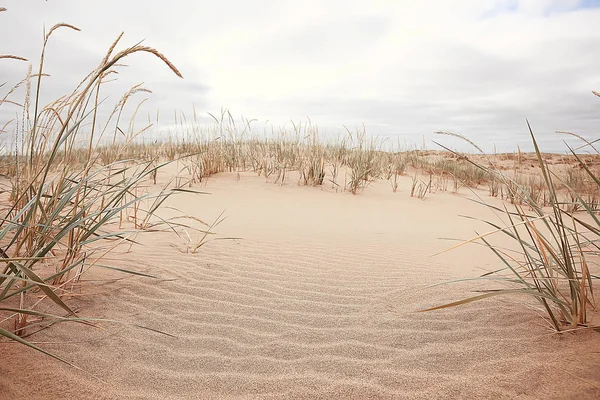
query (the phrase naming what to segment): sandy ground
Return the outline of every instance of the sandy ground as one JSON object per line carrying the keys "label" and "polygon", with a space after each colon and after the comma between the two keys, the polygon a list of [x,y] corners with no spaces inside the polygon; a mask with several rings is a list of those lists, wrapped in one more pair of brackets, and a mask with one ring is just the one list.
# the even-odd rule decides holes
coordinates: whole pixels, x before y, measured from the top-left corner
{"label": "sandy ground", "polygon": [[172,201],[171,206],[210,222],[225,210],[226,219],[216,230],[224,236],[239,236],[243,240],[211,241],[194,254],[185,254],[186,240],[162,232],[139,237],[146,246],[113,256],[112,264],[158,275],[161,279],[133,277],[110,283],[93,280],[115,275],[95,272],[74,303],[83,315],[128,321],[171,333],[172,337],[132,327],[105,325],[103,330],[76,325],[57,326],[31,338],[85,370],[80,371],[18,345],[1,343],[0,398],[5,399],[155,399],[271,398],[339,399],[420,398],[569,399],[600,398],[600,334],[593,332],[555,335],[529,305],[529,299],[506,298],[481,302],[447,310],[423,313],[415,311],[470,295],[483,284],[471,282],[429,287],[435,283],[474,276],[499,267],[499,263],[487,249],[473,245],[434,257],[431,256],[455,243],[441,238],[470,238],[476,230],[487,231],[483,224],[459,215],[494,218],[490,211],[469,201],[465,195],[439,193],[423,201],[409,197],[410,178],[403,178],[398,193],[393,193],[387,182],[378,183],[356,196],[327,189],[296,186],[294,180],[282,187],[250,174],[219,174],[201,188],[213,194],[200,196],[184,195]]}

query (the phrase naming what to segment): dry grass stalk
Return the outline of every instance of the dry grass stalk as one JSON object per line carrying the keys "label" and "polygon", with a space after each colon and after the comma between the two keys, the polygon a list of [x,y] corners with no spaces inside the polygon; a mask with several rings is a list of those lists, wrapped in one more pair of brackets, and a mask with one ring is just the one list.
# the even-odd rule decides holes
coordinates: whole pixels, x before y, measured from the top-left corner
{"label": "dry grass stalk", "polygon": [[13,55],[0,55],[0,59],[11,59],[23,61],[29,61],[26,58]]}

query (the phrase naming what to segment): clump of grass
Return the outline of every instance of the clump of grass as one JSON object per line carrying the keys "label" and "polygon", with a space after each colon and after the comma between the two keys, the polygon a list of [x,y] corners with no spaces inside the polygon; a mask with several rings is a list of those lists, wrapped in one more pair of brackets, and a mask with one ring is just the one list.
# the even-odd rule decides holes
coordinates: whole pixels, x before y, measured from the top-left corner
{"label": "clump of grass", "polygon": [[[322,185],[325,178],[325,147],[320,143],[317,128],[310,123],[307,128],[309,132],[305,139],[309,142],[302,147],[300,159],[300,180],[305,185],[319,186]],[[294,124],[294,128],[298,135],[297,127]]]}
{"label": "clump of grass", "polygon": [[326,151],[326,158],[330,167],[331,175],[330,181],[332,184],[331,188],[337,191],[342,187],[338,182],[340,170],[344,167],[348,154],[347,141],[346,137],[338,138],[338,140],[336,143],[328,145]]}
{"label": "clump of grass", "polygon": [[425,200],[428,192],[430,192],[432,185],[432,175],[430,175],[427,183],[421,180],[415,175],[412,179],[412,183],[410,195],[412,197],[416,197],[421,200]]}
{"label": "clump of grass", "polygon": [[[0,312],[2,316],[0,335],[49,354],[21,336],[34,333],[45,323],[64,322],[78,322],[93,324],[100,321],[80,318],[64,298],[87,269],[94,267],[111,268],[98,263],[120,243],[135,243],[128,237],[141,229],[159,229],[161,222],[151,222],[152,217],[166,199],[181,189],[166,187],[154,194],[142,190],[144,181],[156,178],[156,171],[163,166],[154,160],[134,162],[120,159],[130,140],[103,149],[99,144],[105,130],[98,131],[99,93],[106,77],[125,59],[136,53],[149,53],[159,59],[176,75],[181,77],[180,72],[164,55],[151,47],[136,45],[113,54],[122,36],[114,42],[97,68],[88,75],[73,92],[45,106],[40,103],[46,46],[54,33],[65,28],[78,31],[76,27],[62,23],[52,27],[45,36],[38,71],[33,75],[31,66],[24,82],[27,88],[24,103],[16,103],[5,98],[2,103],[22,108],[23,120],[14,126],[16,150],[2,161],[12,160],[10,205],[0,224],[0,263],[4,264],[0,278]],[[132,229],[126,232],[113,228],[132,209],[135,216]],[[87,146],[78,145],[77,139],[86,134]],[[127,100],[122,100],[116,108],[119,117]],[[120,271],[138,275],[145,275],[134,271],[115,268]],[[137,135],[131,124],[130,139]],[[31,295],[42,298],[32,303]],[[28,114],[30,105],[34,108],[33,115]],[[90,126],[89,131],[83,132],[83,125]],[[5,322],[13,320],[12,329]],[[121,131],[117,122],[114,132]],[[41,312],[41,306],[52,312]],[[2,57],[14,59],[23,59],[18,57]]]}
{"label": "clump of grass", "polygon": [[388,170],[387,174],[387,178],[390,182],[393,192],[396,193],[398,189],[398,178],[405,174],[407,166],[406,158],[404,154],[395,152],[397,153],[390,153],[386,161],[387,166]]}
{"label": "clump of grass", "polygon": [[374,181],[380,175],[381,169],[381,164],[378,160],[377,142],[375,138],[368,139],[364,127],[362,131],[358,131],[353,135],[349,130],[350,139],[354,146],[347,154],[346,164],[350,169],[350,178],[347,184],[348,190],[354,195]]}
{"label": "clump of grass", "polygon": [[[498,257],[503,267],[495,271],[483,275],[481,279],[500,279],[510,287],[491,290],[479,295],[425,310],[427,311],[460,305],[495,296],[508,295],[527,295],[536,299],[552,328],[558,331],[580,328],[600,328],[598,324],[590,324],[588,311],[598,309],[594,293],[594,282],[600,278],[592,274],[590,261],[596,257],[600,235],[600,223],[594,211],[578,192],[567,186],[569,191],[589,217],[590,223],[572,211],[565,211],[559,198],[556,182],[561,180],[550,168],[543,158],[532,130],[528,124],[537,159],[544,183],[548,189],[548,199],[542,199],[535,188],[522,186],[509,177],[471,161],[478,168],[494,174],[509,185],[510,197],[520,201],[513,200],[513,210],[488,205],[492,210],[503,212],[508,222],[505,226],[489,221],[483,221],[494,230],[475,237],[455,247],[480,240]],[[489,236],[499,233],[506,235],[514,241],[514,251],[493,244]],[[571,148],[572,154],[599,188],[600,180]],[[525,210],[524,205],[528,206],[532,214]],[[546,202],[550,208],[545,208]]]}
{"label": "clump of grass", "polygon": [[501,182],[494,174],[488,182],[489,194],[492,197],[496,197],[500,194],[501,186]]}

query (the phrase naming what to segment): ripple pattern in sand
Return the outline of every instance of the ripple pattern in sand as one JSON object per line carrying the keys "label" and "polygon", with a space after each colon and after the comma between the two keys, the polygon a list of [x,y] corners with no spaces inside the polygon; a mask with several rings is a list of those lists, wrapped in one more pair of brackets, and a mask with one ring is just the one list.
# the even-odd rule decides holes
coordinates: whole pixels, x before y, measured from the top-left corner
{"label": "ripple pattern in sand", "polygon": [[[127,320],[171,333],[175,339],[130,327],[95,342],[95,351],[89,351],[89,343],[69,345],[68,358],[107,383],[103,383],[71,370],[67,374],[61,365],[51,372],[65,382],[62,393],[78,399],[95,392],[107,398],[307,398],[552,398],[556,382],[551,360],[558,360],[577,377],[571,380],[575,394],[592,397],[600,395],[600,370],[578,364],[573,349],[575,338],[550,336],[532,313],[513,311],[518,305],[497,301],[433,313],[414,313],[418,309],[461,296],[460,289],[423,289],[429,284],[453,277],[453,268],[426,255],[428,248],[411,246],[420,252],[401,251],[388,243],[315,242],[271,241],[244,241],[208,246],[200,255],[182,255],[165,243],[158,243],[144,259],[144,269],[168,279],[162,280],[139,278],[127,281],[117,290],[89,300],[88,313],[104,317]],[[6,391],[19,398],[19,384],[7,385]],[[120,260],[125,264],[138,261],[131,253]],[[118,309],[103,306],[108,301],[121,305]],[[580,345],[594,343],[591,336]],[[54,350],[65,353],[65,348],[57,346]],[[61,336],[60,328],[53,335]]]}

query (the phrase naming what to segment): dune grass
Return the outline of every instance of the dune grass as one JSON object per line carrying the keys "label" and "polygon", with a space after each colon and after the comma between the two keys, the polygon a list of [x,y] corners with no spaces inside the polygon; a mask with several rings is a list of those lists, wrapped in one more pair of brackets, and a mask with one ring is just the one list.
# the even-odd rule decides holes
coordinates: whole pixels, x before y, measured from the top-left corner
{"label": "dune grass", "polygon": [[[14,132],[14,153],[2,157],[2,169],[10,181],[10,195],[5,199],[8,203],[0,224],[0,261],[3,265],[0,275],[0,335],[60,359],[28,341],[27,337],[55,323],[68,322],[96,326],[102,320],[80,317],[67,299],[84,272],[91,268],[109,268],[136,275],[150,276],[139,272],[107,266],[100,262],[120,244],[135,244],[135,234],[142,231],[159,230],[163,224],[173,228],[174,222],[151,218],[168,197],[184,189],[177,187],[165,187],[152,194],[146,189],[147,183],[164,164],[155,160],[127,159],[123,157],[137,132],[127,132],[129,140],[106,148],[99,145],[111,122],[115,131],[120,130],[119,115],[128,99],[139,87],[132,88],[117,105],[103,129],[99,128],[99,95],[108,75],[114,72],[124,59],[141,52],[153,54],[176,75],[181,77],[180,71],[162,54],[151,47],[137,45],[115,52],[122,35],[115,40],[96,69],[89,73],[74,91],[46,105],[39,104],[45,78],[44,57],[48,43],[58,30],[79,30],[75,26],[61,23],[52,27],[45,36],[38,69],[34,73],[31,65],[25,79],[15,85],[0,101],[0,106],[19,107],[22,120],[7,121],[2,130]],[[22,85],[26,88],[23,102],[12,101],[11,95]],[[9,61],[27,61],[22,57],[2,56]],[[88,143],[83,146],[75,144],[84,136]]]}
{"label": "dune grass", "polygon": [[[423,311],[429,311],[456,306],[496,296],[515,295],[531,296],[539,302],[540,310],[555,331],[570,331],[583,328],[600,329],[600,324],[589,320],[591,311],[597,311],[598,304],[594,292],[595,285],[600,277],[591,271],[597,270],[600,235],[600,224],[595,207],[586,201],[578,188],[569,186],[565,179],[552,170],[543,156],[529,122],[528,124],[545,191],[542,197],[537,183],[525,185],[515,181],[510,176],[488,168],[477,162],[471,161],[474,166],[502,181],[510,194],[512,208],[508,206],[501,208],[482,202],[494,211],[504,214],[506,223],[483,221],[492,229],[452,248],[479,241],[498,257],[501,268],[482,275],[479,279],[492,279],[504,282],[504,287],[488,290],[481,294],[454,302],[430,308]],[[600,178],[573,149],[568,149],[595,186],[600,187]],[[510,249],[494,244],[491,235],[502,234],[509,237],[514,246]],[[559,185],[566,188],[570,196],[580,206],[574,207],[559,199]],[[583,209],[583,213],[576,213],[577,208]]]}

